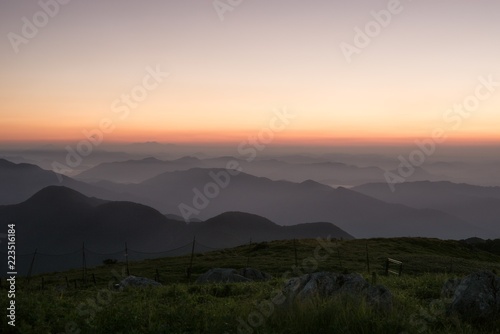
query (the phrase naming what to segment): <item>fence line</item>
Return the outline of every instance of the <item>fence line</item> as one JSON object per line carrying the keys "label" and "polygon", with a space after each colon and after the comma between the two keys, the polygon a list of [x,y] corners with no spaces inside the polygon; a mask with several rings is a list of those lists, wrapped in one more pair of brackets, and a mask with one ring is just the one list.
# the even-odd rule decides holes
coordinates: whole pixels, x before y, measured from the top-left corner
{"label": "fence line", "polygon": [[[83,280],[87,281],[87,268],[91,266],[97,266],[108,260],[118,261],[116,258],[124,256],[127,263],[127,269],[129,258],[135,261],[158,257],[162,255],[166,256],[171,255],[181,256],[189,254],[187,247],[190,248],[196,244],[197,253],[203,252],[209,250],[215,250],[222,249],[202,244],[195,240],[195,244],[192,242],[176,247],[161,251],[147,252],[128,248],[127,243],[124,244],[124,248],[115,252],[100,252],[86,247],[84,242],[78,250],[57,254],[40,252],[38,249],[31,253],[17,254],[18,272],[25,273],[28,280],[34,275],[44,273],[60,271],[80,268]],[[48,259],[56,257],[64,258],[60,260]],[[0,251],[0,254],[7,256],[7,253]],[[178,252],[185,248],[187,251]]]}
{"label": "fence line", "polygon": [[[35,251],[30,253],[18,254],[16,256],[31,256],[35,254],[43,256],[52,256],[56,257],[59,256],[63,256],[74,255],[80,253],[84,250],[85,252],[89,252],[98,255],[112,255],[125,254],[123,249],[119,251],[107,253],[103,253],[92,250],[86,247],[80,247],[78,250],[66,253],[51,254],[43,253],[39,251]],[[167,250],[162,251],[150,252],[141,251],[128,248],[128,251],[141,254],[156,254],[167,253],[175,251],[183,248],[187,246],[191,246],[193,242],[189,242],[189,243],[179,247]],[[220,247],[216,248],[209,246],[204,245],[198,242],[196,242],[198,245],[215,250],[221,249]],[[7,252],[0,251],[0,254],[7,255]]]}

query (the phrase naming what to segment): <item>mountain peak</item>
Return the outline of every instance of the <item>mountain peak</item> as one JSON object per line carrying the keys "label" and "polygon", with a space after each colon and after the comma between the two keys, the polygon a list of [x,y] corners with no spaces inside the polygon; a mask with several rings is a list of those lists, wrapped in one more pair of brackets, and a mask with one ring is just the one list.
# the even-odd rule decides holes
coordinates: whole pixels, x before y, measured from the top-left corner
{"label": "mountain peak", "polygon": [[307,180],[300,183],[302,186],[307,187],[311,189],[321,189],[323,188],[329,190],[332,188],[326,185],[315,181],[310,179]]}
{"label": "mountain peak", "polygon": [[13,165],[15,164],[10,161],[4,158],[0,158],[0,165],[3,166],[8,166]]}
{"label": "mountain peak", "polygon": [[277,225],[268,219],[258,215],[248,213],[233,211],[231,212],[226,212],[221,214],[206,221],[207,225],[233,225],[244,226],[251,225],[251,227],[256,227],[260,226],[264,227],[269,226],[275,226]]}
{"label": "mountain peak", "polygon": [[41,168],[39,166],[31,164],[25,163],[15,163],[9,160],[2,158],[0,158],[0,167],[5,168],[9,168],[24,169],[41,170]]}
{"label": "mountain peak", "polygon": [[201,160],[196,157],[190,156],[185,156],[178,159],[171,161],[174,162],[197,162]]}
{"label": "mountain peak", "polygon": [[45,205],[46,203],[50,204],[57,203],[62,206],[62,205],[75,204],[84,204],[88,205],[93,206],[100,204],[107,202],[106,201],[88,197],[72,189],[62,186],[49,186],[42,189],[36,193],[25,202],[24,203]]}
{"label": "mountain peak", "polygon": [[154,163],[158,163],[165,162],[154,157],[148,157],[141,160],[136,161],[139,162]]}

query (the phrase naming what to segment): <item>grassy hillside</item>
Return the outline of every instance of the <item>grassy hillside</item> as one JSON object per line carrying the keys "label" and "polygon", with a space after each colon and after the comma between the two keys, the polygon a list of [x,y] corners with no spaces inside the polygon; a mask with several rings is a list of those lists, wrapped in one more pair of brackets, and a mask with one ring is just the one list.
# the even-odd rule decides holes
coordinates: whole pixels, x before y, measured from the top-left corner
{"label": "grassy hillside", "polygon": [[[401,333],[474,333],[497,332],[500,324],[467,324],[444,316],[444,302],[440,298],[441,287],[446,279],[467,274],[477,269],[500,271],[500,256],[476,249],[456,241],[416,238],[398,238],[343,241],[326,243],[323,249],[317,240],[301,240],[296,242],[298,267],[295,267],[294,241],[280,241],[248,245],[194,256],[191,282],[210,268],[219,267],[241,268],[249,266],[274,274],[275,279],[266,283],[197,285],[188,282],[186,276],[191,256],[158,259],[129,263],[130,274],[152,278],[159,274],[159,279],[165,286],[153,289],[130,289],[120,292],[109,288],[121,276],[125,275],[126,266],[123,262],[87,270],[87,286],[82,285],[82,269],[43,276],[43,291],[41,275],[33,277],[28,285],[26,279],[18,278],[17,309],[17,329],[23,333],[262,333]],[[294,276],[304,272],[321,270],[358,272],[373,281],[372,271],[376,273],[376,282],[388,286],[395,296],[394,310],[388,314],[379,313],[356,300],[315,301],[284,307],[265,307],[281,287],[284,273]],[[404,262],[403,276],[384,276],[384,263],[387,256]],[[8,333],[11,329],[2,318],[1,333]],[[0,308],[6,307],[6,293],[2,293]],[[367,244],[370,263],[370,273],[367,269]]]}

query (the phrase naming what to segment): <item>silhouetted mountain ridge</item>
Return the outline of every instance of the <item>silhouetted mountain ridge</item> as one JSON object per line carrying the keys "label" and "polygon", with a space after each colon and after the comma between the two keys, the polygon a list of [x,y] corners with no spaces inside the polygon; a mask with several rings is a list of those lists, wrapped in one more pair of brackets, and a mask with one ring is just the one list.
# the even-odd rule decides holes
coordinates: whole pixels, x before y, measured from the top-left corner
{"label": "silhouetted mountain ridge", "polygon": [[313,160],[309,162],[301,162],[293,163],[271,158],[259,159],[249,162],[244,159],[230,156],[203,159],[188,156],[175,160],[133,160],[110,163],[103,163],[83,172],[77,176],[78,179],[95,181],[106,180],[121,183],[139,183],[163,173],[198,168],[225,168],[230,161],[236,161],[246,173],[275,180],[287,180],[295,182],[302,182],[309,179],[326,184],[335,184],[356,185],[371,182],[376,182],[384,180],[384,171],[380,168],[371,166],[359,167],[355,165],[338,162],[326,161],[317,162]]}
{"label": "silhouetted mountain ridge", "polygon": [[90,207],[94,207],[98,205],[106,203],[107,201],[99,199],[93,197],[89,197],[85,196],[77,191],[66,187],[58,186],[49,186],[36,193],[26,201],[25,200],[25,205],[48,206],[56,203],[61,206],[70,205],[68,204],[77,205],[86,205]]}
{"label": "silhouetted mountain ridge", "polygon": [[87,196],[96,197],[111,200],[121,200],[138,202],[142,200],[129,194],[117,193],[111,190],[79,181],[73,179],[64,175],[56,174],[55,172],[43,169],[35,165],[27,164],[23,163],[17,164],[4,159],[0,159],[0,205],[21,203],[29,198],[39,191],[49,186],[64,186],[75,190]]}
{"label": "silhouetted mountain ridge", "polygon": [[[86,246],[96,252],[107,253],[122,249],[125,242],[146,253],[161,252],[188,244],[194,236],[202,243],[213,248],[225,248],[247,243],[250,237],[257,242],[291,238],[324,237],[351,239],[350,235],[332,224],[327,224],[316,230],[315,224],[305,224],[298,228],[282,227],[265,218],[252,214],[236,212],[225,213],[204,222],[188,224],[168,218],[153,208],[132,202],[113,202],[88,197],[66,187],[50,186],[42,190],[23,203],[0,207],[0,221],[4,230],[9,223],[16,223],[16,232],[20,236],[17,247],[19,253],[33,252],[37,248],[41,253],[58,254],[78,249],[84,241]],[[57,261],[55,262],[51,268],[58,271]],[[184,253],[190,250],[184,249]]]}
{"label": "silhouetted mountain ridge", "polygon": [[[127,193],[147,199],[144,203],[163,211],[180,215],[190,219],[197,218],[204,220],[229,211],[251,212],[269,219],[281,225],[291,225],[305,222],[324,221],[331,222],[359,237],[422,236],[459,239],[477,235],[484,231],[439,210],[417,209],[405,205],[391,204],[342,187],[336,189],[311,181],[296,183],[285,181],[274,181],[267,178],[241,173],[226,180],[228,173],[225,169],[209,169],[195,168],[184,171],[167,172],[138,184],[99,184],[116,192]],[[207,196],[203,194],[207,185],[216,185],[215,176],[222,185],[217,191],[216,196]]]}
{"label": "silhouetted mountain ridge", "polygon": [[402,204],[416,208],[425,208],[439,210],[455,216],[485,230],[483,237],[500,237],[500,233],[498,228],[500,213],[500,187],[486,187],[455,183],[444,181],[436,182],[422,181],[420,182],[408,182],[395,185],[395,191],[393,192],[389,189],[388,185],[384,183],[367,184],[353,188],[355,190],[375,198],[388,202]]}

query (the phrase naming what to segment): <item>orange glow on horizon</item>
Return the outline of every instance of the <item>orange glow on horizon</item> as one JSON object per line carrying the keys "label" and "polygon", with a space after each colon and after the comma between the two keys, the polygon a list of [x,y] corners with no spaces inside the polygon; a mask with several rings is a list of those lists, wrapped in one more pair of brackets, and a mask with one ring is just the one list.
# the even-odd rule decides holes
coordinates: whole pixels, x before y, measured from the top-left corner
{"label": "orange glow on horizon", "polygon": [[[103,143],[123,143],[155,141],[163,143],[182,144],[237,145],[252,138],[258,138],[260,131],[252,131],[247,129],[239,131],[232,130],[224,131],[212,131],[208,130],[200,131],[179,130],[175,131],[149,131],[125,132],[117,130],[109,134],[103,133]],[[279,133],[275,133],[273,139],[269,141],[268,145],[299,146],[342,146],[375,145],[388,146],[413,145],[416,140],[432,139],[431,135],[423,135],[419,136],[413,135],[403,136],[399,133],[392,135],[368,135],[350,136],[346,134],[335,134],[326,132],[306,131],[286,131]],[[1,143],[23,143],[33,142],[60,143],[77,142],[86,139],[81,128],[74,127],[61,129],[55,127],[42,130],[21,132],[16,129],[7,128],[0,136]],[[495,145],[500,144],[500,134],[479,134],[467,133],[458,135],[450,133],[443,145]],[[264,141],[268,140],[264,134]]]}

